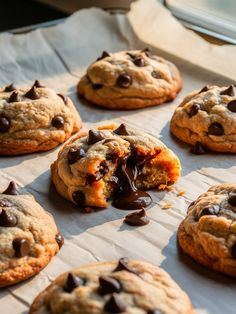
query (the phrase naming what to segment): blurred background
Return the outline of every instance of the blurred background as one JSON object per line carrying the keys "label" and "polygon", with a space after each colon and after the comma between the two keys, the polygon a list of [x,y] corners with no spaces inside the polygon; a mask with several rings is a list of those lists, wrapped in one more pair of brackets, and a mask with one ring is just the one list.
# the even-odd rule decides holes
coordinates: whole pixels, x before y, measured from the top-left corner
{"label": "blurred background", "polygon": [[[102,8],[112,13],[123,13],[129,10],[132,0],[9,0],[7,1],[3,0],[1,3],[0,18],[0,31],[25,32],[38,27],[48,26],[56,24],[69,15],[80,9],[94,6]],[[171,11],[174,16],[181,20],[185,26],[198,32],[229,43],[236,44],[236,0],[168,0],[164,1],[159,0]]]}

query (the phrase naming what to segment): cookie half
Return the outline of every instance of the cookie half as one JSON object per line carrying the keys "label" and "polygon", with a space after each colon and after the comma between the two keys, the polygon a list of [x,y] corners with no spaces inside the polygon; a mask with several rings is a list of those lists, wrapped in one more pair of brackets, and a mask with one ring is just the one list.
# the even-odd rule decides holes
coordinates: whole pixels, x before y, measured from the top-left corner
{"label": "cookie half", "polygon": [[[81,133],[76,137],[59,152],[57,160],[52,164],[51,169],[52,180],[57,190],[61,195],[79,206],[85,206],[106,207],[108,199],[113,196],[113,203],[116,207],[125,209],[133,209],[145,207],[149,197],[143,190],[157,188],[161,185],[169,185],[174,183],[178,178],[180,174],[180,162],[177,156],[159,140],[151,135],[138,130],[135,130],[123,124],[116,129],[110,130],[91,130],[87,133]],[[128,207],[126,208],[126,204],[116,204],[121,202],[125,199]],[[141,199],[137,198],[141,195]]]}
{"label": "cookie half", "polygon": [[0,89],[0,154],[5,155],[15,155],[49,150],[66,141],[72,134],[81,128],[81,119],[72,102],[68,97],[61,94],[58,94],[51,89],[43,86],[36,80],[34,84],[30,89],[17,88],[12,84],[4,88]]}
{"label": "cookie half", "polygon": [[40,206],[31,195],[19,195],[14,182],[11,182],[8,188],[0,194],[0,288],[11,285],[31,277],[40,271],[48,264],[51,259],[59,250],[63,243],[63,238],[58,231],[54,221],[53,217]]}
{"label": "cookie half", "polygon": [[35,299],[30,309],[30,314],[51,314],[74,313],[93,314],[116,313],[165,314],[190,314],[194,313],[189,299],[185,292],[181,289],[165,271],[160,268],[145,262],[132,260],[131,262],[124,258],[117,261],[99,263],[93,264],[75,269],[61,275],[44,291]]}
{"label": "cookie half", "polygon": [[211,187],[206,193],[199,196],[197,200],[190,204],[186,218],[183,221],[180,225],[178,231],[178,237],[179,243],[184,252],[193,257],[196,261],[213,270],[232,276],[236,277],[236,184],[227,183]]}
{"label": "cookie half", "polygon": [[236,97],[234,93],[234,86],[232,85],[228,87],[206,86],[200,90],[194,91],[187,95],[176,110],[171,120],[171,132],[179,139],[191,145],[201,145],[206,148],[213,151],[221,152],[236,153],[236,136],[235,132],[236,118]]}
{"label": "cookie half", "polygon": [[174,64],[160,57],[151,54],[148,49],[142,51],[138,50],[127,51],[123,51],[111,54],[103,51],[102,56],[89,66],[86,74],[81,79],[78,85],[78,93],[83,96],[88,100],[95,104],[112,109],[136,109],[150,106],[154,106],[174,99],[182,87],[182,80],[178,70]]}

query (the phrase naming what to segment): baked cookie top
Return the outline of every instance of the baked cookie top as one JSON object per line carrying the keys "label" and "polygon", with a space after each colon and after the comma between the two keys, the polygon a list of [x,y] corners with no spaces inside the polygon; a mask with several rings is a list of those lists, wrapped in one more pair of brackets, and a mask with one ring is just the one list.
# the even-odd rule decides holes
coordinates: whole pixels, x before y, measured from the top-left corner
{"label": "baked cookie top", "polygon": [[12,84],[0,89],[0,154],[7,154],[11,155],[27,153],[38,151],[48,150],[63,142],[73,133],[79,130],[81,126],[81,119],[72,102],[68,97],[57,93],[51,89],[43,86],[36,80],[34,84],[30,89],[17,88]]}
{"label": "baked cookie top", "polygon": [[130,201],[130,209],[141,208],[137,204],[132,201],[133,193],[141,193],[143,198],[148,197],[147,193],[139,191],[158,187],[160,185],[166,185],[174,183],[178,178],[180,174],[180,163],[178,157],[159,140],[151,135],[138,130],[133,129],[123,124],[118,127],[108,130],[99,128],[99,130],[91,130],[87,133],[82,133],[77,136],[60,151],[57,159],[51,167],[52,179],[58,192],[68,199],[79,206],[85,206],[106,207],[108,199],[114,195],[114,199],[119,199],[120,192],[126,192],[125,199]]}
{"label": "baked cookie top", "polygon": [[147,263],[138,261],[128,261],[124,258],[117,261],[93,264],[75,269],[60,276],[44,291],[36,298],[30,309],[30,314],[58,314],[62,313],[91,314],[120,313],[139,314],[188,314],[193,313],[191,302],[188,297],[163,269]]}
{"label": "baked cookie top", "polygon": [[215,151],[224,152],[229,152],[236,153],[236,135],[235,131],[236,119],[236,97],[234,93],[234,86],[232,85],[228,87],[206,86],[200,90],[194,91],[187,95],[176,110],[171,121],[171,129],[172,133],[182,140],[194,146],[198,141],[205,147]]}
{"label": "baked cookie top", "polygon": [[196,201],[190,204],[187,215],[179,229],[179,237],[181,247],[197,260],[211,268],[231,275],[236,276],[236,184],[225,183],[212,187],[205,193],[199,196]]}
{"label": "baked cookie top", "polygon": [[98,105],[110,108],[132,109],[156,105],[174,99],[176,95],[182,87],[182,81],[179,72],[174,64],[158,56],[152,55],[148,49],[141,50],[124,51],[113,53],[103,52],[102,56],[88,67],[86,75],[82,77],[78,85],[78,92],[88,100]]}
{"label": "baked cookie top", "polygon": [[22,281],[34,275],[47,265],[50,260],[59,250],[63,243],[63,238],[58,231],[52,216],[47,212],[37,203],[32,195],[19,195],[14,182],[11,182],[6,190],[0,194],[0,287],[11,285],[17,282]]}

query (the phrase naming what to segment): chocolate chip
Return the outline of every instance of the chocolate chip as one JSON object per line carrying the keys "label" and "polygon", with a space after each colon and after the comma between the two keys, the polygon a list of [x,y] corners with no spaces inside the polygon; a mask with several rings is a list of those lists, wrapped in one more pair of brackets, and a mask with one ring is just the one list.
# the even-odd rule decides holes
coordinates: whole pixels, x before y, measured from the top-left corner
{"label": "chocolate chip", "polygon": [[12,227],[16,226],[17,222],[17,221],[16,217],[10,214],[5,210],[3,209],[0,215],[0,226],[5,227]]}
{"label": "chocolate chip", "polygon": [[45,88],[45,86],[40,83],[39,80],[35,80],[34,84],[33,85],[34,87],[39,88]]}
{"label": "chocolate chip", "polygon": [[104,139],[104,137],[102,133],[98,131],[93,130],[89,130],[88,138],[87,140],[87,144],[90,145],[94,144]]}
{"label": "chocolate chip", "polygon": [[20,97],[18,91],[13,91],[8,100],[8,103],[17,102],[21,101],[20,100]]}
{"label": "chocolate chip", "polygon": [[128,88],[132,83],[132,78],[127,74],[120,74],[117,80],[116,84],[121,87],[124,88]]}
{"label": "chocolate chip", "polygon": [[100,277],[99,280],[99,294],[104,295],[116,292],[117,293],[119,293],[121,290],[121,286],[118,280],[117,280],[113,278],[104,277]]}
{"label": "chocolate chip", "polygon": [[145,66],[145,62],[143,58],[139,57],[138,57],[134,59],[133,62],[136,66],[140,67],[144,67]]}
{"label": "chocolate chip", "polygon": [[11,124],[10,119],[4,116],[0,116],[0,132],[2,133],[7,132],[10,128]]}
{"label": "chocolate chip", "polygon": [[231,247],[231,254],[234,259],[236,259],[236,243],[232,245],[234,246]]}
{"label": "chocolate chip", "polygon": [[85,197],[84,193],[80,190],[79,190],[77,191],[76,191],[72,193],[72,197],[74,201],[77,205],[81,206],[85,205]]}
{"label": "chocolate chip", "polygon": [[104,310],[109,313],[120,313],[125,312],[127,307],[126,306],[122,299],[115,293],[114,292],[105,304],[104,309]]}
{"label": "chocolate chip", "polygon": [[224,90],[220,92],[220,95],[225,95],[232,96],[236,95],[234,93],[234,87],[235,86],[231,85],[229,87]]}
{"label": "chocolate chip", "polygon": [[221,124],[219,123],[212,123],[208,128],[208,133],[212,135],[218,136],[222,136],[224,134],[224,130]]}
{"label": "chocolate chip", "polygon": [[8,186],[6,190],[3,192],[2,193],[2,194],[11,195],[17,195],[19,194],[17,190],[17,187],[14,181],[11,181]]}
{"label": "chocolate chip", "polygon": [[146,211],[143,209],[140,210],[133,213],[131,213],[125,216],[124,222],[132,226],[140,226],[147,225],[150,221],[146,214]]}
{"label": "chocolate chip", "polygon": [[151,72],[151,75],[156,79],[161,79],[162,78],[160,72],[154,70],[154,71]]}
{"label": "chocolate chip", "polygon": [[236,99],[235,99],[231,101],[227,104],[228,111],[229,110],[232,112],[236,113]]}
{"label": "chocolate chip", "polygon": [[0,207],[11,207],[12,205],[12,203],[7,199],[1,199],[0,202]]}
{"label": "chocolate chip", "polygon": [[86,153],[82,147],[77,149],[75,148],[71,148],[69,151],[67,156],[68,164],[73,164],[82,158],[85,157]]}
{"label": "chocolate chip", "polygon": [[23,257],[27,255],[28,255],[30,249],[30,245],[28,240],[27,239],[19,238],[15,238],[12,243],[14,251],[15,251],[15,257]]}
{"label": "chocolate chip", "polygon": [[108,57],[112,56],[106,51],[103,51],[101,57],[98,57],[96,61],[102,60],[103,59],[107,57]]}
{"label": "chocolate chip", "polygon": [[31,86],[33,87],[25,94],[25,98],[26,97],[30,99],[35,100],[40,98],[40,96],[37,91],[37,88],[35,86]]}
{"label": "chocolate chip", "polygon": [[200,155],[205,154],[206,152],[206,151],[203,145],[202,145],[198,140],[192,148],[191,147],[191,151],[193,154]]}
{"label": "chocolate chip", "polygon": [[64,118],[61,116],[55,116],[52,120],[52,122],[51,122],[54,127],[58,129],[64,128],[63,127],[65,123]]}
{"label": "chocolate chip", "polygon": [[63,245],[64,243],[64,238],[59,232],[55,237],[55,239],[60,249]]}
{"label": "chocolate chip", "polygon": [[115,134],[120,135],[129,135],[128,131],[125,124],[123,122],[118,128],[113,131]]}
{"label": "chocolate chip", "polygon": [[209,90],[208,86],[204,86],[200,91],[199,94],[203,92],[205,92]]}
{"label": "chocolate chip", "polygon": [[159,310],[150,310],[152,311],[148,311],[147,314],[163,314],[165,313]]}
{"label": "chocolate chip", "polygon": [[106,156],[106,160],[111,161],[115,161],[118,157],[118,155],[114,153],[108,153]]}
{"label": "chocolate chip", "polygon": [[67,277],[66,283],[65,283],[64,287],[64,291],[68,292],[68,293],[72,292],[75,288],[82,286],[85,284],[85,280],[79,277],[72,273],[69,273]]}
{"label": "chocolate chip", "polygon": [[68,97],[67,96],[60,93],[58,94],[57,94],[63,101],[66,105],[68,101]]}
{"label": "chocolate chip", "polygon": [[220,206],[218,205],[212,205],[208,207],[203,208],[200,212],[199,214],[199,218],[200,217],[207,215],[216,215],[218,214],[220,210]]}
{"label": "chocolate chip", "polygon": [[128,264],[128,259],[126,258],[121,258],[118,263],[117,267],[115,268],[114,272],[126,270],[125,271],[131,272],[129,273],[133,273],[137,275],[138,275],[138,272],[134,269],[129,267]]}
{"label": "chocolate chip", "polygon": [[86,179],[88,184],[90,184],[90,186],[93,182],[98,181],[104,177],[107,172],[108,174],[109,169],[107,164],[106,161],[102,161],[100,164],[100,168],[96,173],[95,175],[91,174],[93,175],[88,175]]}
{"label": "chocolate chip", "polygon": [[102,88],[104,86],[101,84],[92,84],[92,88],[95,90],[98,90]]}
{"label": "chocolate chip", "polygon": [[190,109],[189,114],[190,117],[192,117],[196,115],[201,108],[199,104],[193,104]]}
{"label": "chocolate chip", "polygon": [[150,50],[147,46],[147,48],[144,48],[141,52],[145,53],[145,55],[149,57],[150,55]]}
{"label": "chocolate chip", "polygon": [[136,55],[129,52],[125,53],[132,59],[135,59],[136,57]]}
{"label": "chocolate chip", "polygon": [[13,91],[17,89],[12,82],[10,85],[6,86],[4,90],[5,92],[9,92]]}
{"label": "chocolate chip", "polygon": [[228,200],[229,204],[233,206],[236,206],[236,193],[230,193]]}

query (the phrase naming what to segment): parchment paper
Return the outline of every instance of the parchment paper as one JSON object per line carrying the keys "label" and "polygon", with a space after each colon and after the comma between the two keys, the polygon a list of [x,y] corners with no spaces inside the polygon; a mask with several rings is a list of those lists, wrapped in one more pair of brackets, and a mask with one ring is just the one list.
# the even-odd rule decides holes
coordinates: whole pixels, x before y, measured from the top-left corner
{"label": "parchment paper", "polygon": [[[65,244],[59,253],[39,275],[22,283],[0,291],[1,313],[9,313],[20,314],[27,313],[29,305],[37,294],[42,290],[58,275],[62,272],[87,263],[115,259],[123,256],[144,260],[163,267],[189,295],[198,313],[235,313],[235,280],[205,269],[180,252],[176,245],[176,231],[180,222],[185,215],[188,204],[212,185],[227,181],[236,182],[235,156],[215,153],[200,156],[190,155],[188,146],[173,139],[169,132],[169,121],[176,106],[187,92],[211,83],[226,85],[231,83],[235,70],[235,46],[214,47],[191,32],[184,29],[163,7],[153,0],[141,0],[134,4],[128,17],[120,15],[110,15],[98,9],[91,9],[78,12],[56,27],[40,30],[23,35],[0,34],[0,84],[5,85],[12,81],[18,84],[31,84],[35,79],[39,79],[45,84],[67,94],[72,98],[84,121],[84,130],[94,125],[114,121],[127,123],[134,127],[143,129],[162,139],[180,157],[182,164],[182,177],[171,192],[151,192],[154,202],[148,213],[151,220],[149,225],[137,228],[122,225],[122,219],[128,212],[110,208],[89,214],[81,214],[75,206],[58,195],[51,184],[49,166],[56,157],[60,147],[49,152],[16,157],[0,157],[0,186],[3,190],[10,180],[15,180],[24,191],[33,194],[44,207],[54,215],[57,224],[65,238]],[[98,108],[78,99],[76,95],[76,84],[90,62],[96,59],[104,49],[112,52],[121,49],[143,48],[148,45],[153,47],[153,52],[168,58],[178,66],[184,79],[184,88],[174,102],[148,109],[128,111],[111,111]],[[162,209],[164,203],[170,203],[172,207],[166,210]],[[180,191],[186,191],[185,196],[177,196]]]}

